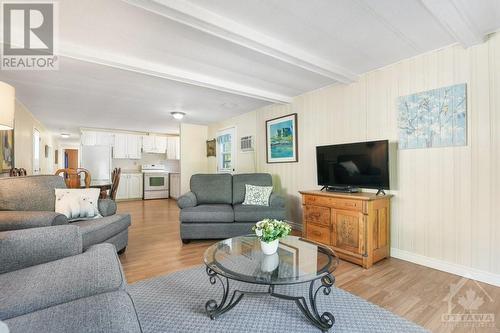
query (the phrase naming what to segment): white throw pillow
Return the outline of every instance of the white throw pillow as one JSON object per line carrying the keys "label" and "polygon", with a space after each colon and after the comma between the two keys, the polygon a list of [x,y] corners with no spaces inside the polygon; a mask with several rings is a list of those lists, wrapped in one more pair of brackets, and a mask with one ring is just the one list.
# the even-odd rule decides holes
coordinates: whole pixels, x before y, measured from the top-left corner
{"label": "white throw pillow", "polygon": [[250,205],[269,206],[269,199],[271,194],[273,190],[273,186],[257,186],[253,185],[245,184],[245,199],[242,205]]}
{"label": "white throw pillow", "polygon": [[98,201],[100,193],[100,190],[96,188],[86,188],[84,189],[55,189],[55,194],[56,198],[55,205],[55,212],[65,215],[69,221],[73,221],[101,217],[98,208]]}

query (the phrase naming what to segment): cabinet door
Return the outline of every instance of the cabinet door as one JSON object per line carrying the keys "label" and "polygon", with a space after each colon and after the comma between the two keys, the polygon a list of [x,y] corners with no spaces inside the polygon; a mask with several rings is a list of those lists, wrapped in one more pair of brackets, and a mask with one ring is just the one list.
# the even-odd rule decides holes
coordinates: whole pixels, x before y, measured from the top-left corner
{"label": "cabinet door", "polygon": [[142,186],[143,184],[143,179],[142,174],[130,174],[129,177],[129,190],[128,197],[131,199],[135,199],[144,197],[143,196]]}
{"label": "cabinet door", "polygon": [[180,159],[180,138],[178,137],[168,137],[167,140],[167,159],[178,160]]}
{"label": "cabinet door", "polygon": [[352,252],[360,254],[364,254],[365,250],[365,246],[364,242],[365,236],[365,223],[366,219],[365,215],[359,212],[342,210],[332,209],[333,221],[332,245],[339,248]]}
{"label": "cabinet door", "polygon": [[96,132],[92,132],[86,131],[81,133],[81,144],[84,146],[91,146],[96,145]]}
{"label": "cabinet door", "polygon": [[127,158],[132,159],[140,159],[141,157],[141,143],[140,136],[131,134],[133,135],[128,135],[126,136],[127,140]]}
{"label": "cabinet door", "polygon": [[95,133],[96,139],[96,145],[102,145],[107,146],[111,145],[111,134],[107,132],[97,132]]}
{"label": "cabinet door", "polygon": [[117,200],[122,199],[128,199],[129,175],[125,174],[123,174],[120,176],[120,180],[119,185],[117,191],[116,198]]}
{"label": "cabinet door", "polygon": [[167,147],[167,137],[161,136],[155,136],[155,152],[163,154],[166,153]]}
{"label": "cabinet door", "polygon": [[170,182],[169,186],[170,190],[170,197],[176,199],[180,197],[180,175],[178,174],[171,174],[170,177]]}
{"label": "cabinet door", "polygon": [[149,136],[143,136],[142,139],[142,147],[144,152],[149,153],[154,152],[155,144],[155,137],[151,135],[147,135]]}
{"label": "cabinet door", "polygon": [[113,158],[122,159],[127,158],[127,135],[125,134],[115,134],[114,136],[113,157]]}

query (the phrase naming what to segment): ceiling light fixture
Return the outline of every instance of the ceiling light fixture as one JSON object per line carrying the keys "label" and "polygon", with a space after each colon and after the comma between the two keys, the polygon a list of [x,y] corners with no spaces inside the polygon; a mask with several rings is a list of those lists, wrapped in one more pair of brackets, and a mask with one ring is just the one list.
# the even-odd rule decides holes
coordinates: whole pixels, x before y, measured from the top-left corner
{"label": "ceiling light fixture", "polygon": [[184,112],[174,111],[176,112],[171,112],[171,114],[175,119],[179,120],[184,119],[182,118],[186,115],[185,114]]}
{"label": "ceiling light fixture", "polygon": [[70,136],[70,134],[66,133],[62,133],[59,135],[63,138],[69,138]]}

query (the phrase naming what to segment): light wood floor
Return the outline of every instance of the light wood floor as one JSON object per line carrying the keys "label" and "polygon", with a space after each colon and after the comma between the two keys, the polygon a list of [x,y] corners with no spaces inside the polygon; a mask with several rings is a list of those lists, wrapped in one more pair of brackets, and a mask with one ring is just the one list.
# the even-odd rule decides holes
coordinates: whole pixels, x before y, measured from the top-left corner
{"label": "light wood floor", "polygon": [[[455,306],[451,313],[461,313],[463,304],[469,299],[469,305],[480,304],[479,308],[472,313],[493,314],[495,318],[492,326],[480,328],[451,327],[442,322],[442,316],[448,312],[447,297],[450,291],[450,285],[460,283],[461,277],[453,275],[393,258],[376,263],[372,269],[365,270],[356,265],[342,261],[334,274],[337,286],[435,332],[500,332],[500,288],[466,279],[464,285],[450,303]],[[129,231],[129,244],[125,253],[120,257],[129,283],[181,270],[202,264],[202,255],[204,250],[215,241],[193,241],[185,246],[180,240],[178,218],[179,213],[175,200],[151,200],[141,201],[119,202],[118,207],[119,212],[132,214],[132,225]],[[465,297],[469,291],[469,298]]]}

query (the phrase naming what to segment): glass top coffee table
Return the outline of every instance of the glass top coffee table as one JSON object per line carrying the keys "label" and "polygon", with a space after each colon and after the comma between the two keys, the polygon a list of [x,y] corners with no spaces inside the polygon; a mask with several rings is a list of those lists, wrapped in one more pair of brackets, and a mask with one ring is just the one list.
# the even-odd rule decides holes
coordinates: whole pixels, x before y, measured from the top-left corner
{"label": "glass top coffee table", "polygon": [[[332,327],[335,321],[334,316],[329,312],[319,313],[316,304],[316,299],[320,290],[325,295],[329,295],[335,279],[332,274],[339,262],[335,253],[328,247],[300,237],[289,236],[281,240],[276,254],[266,255],[261,251],[259,239],[254,235],[247,235],[228,239],[215,243],[204,252],[204,260],[210,283],[214,285],[219,281],[223,288],[223,294],[220,303],[213,299],[206,302],[205,308],[210,318],[215,319],[237,305],[245,295],[267,295],[286,300],[294,301],[301,311],[310,322],[322,331],[326,331]],[[275,286],[296,284],[309,282],[309,290],[308,295],[300,296],[291,296],[275,292]],[[230,298],[230,280],[268,286],[267,291],[259,292],[251,291],[233,290]],[[321,282],[316,289],[314,285],[317,280]]]}

